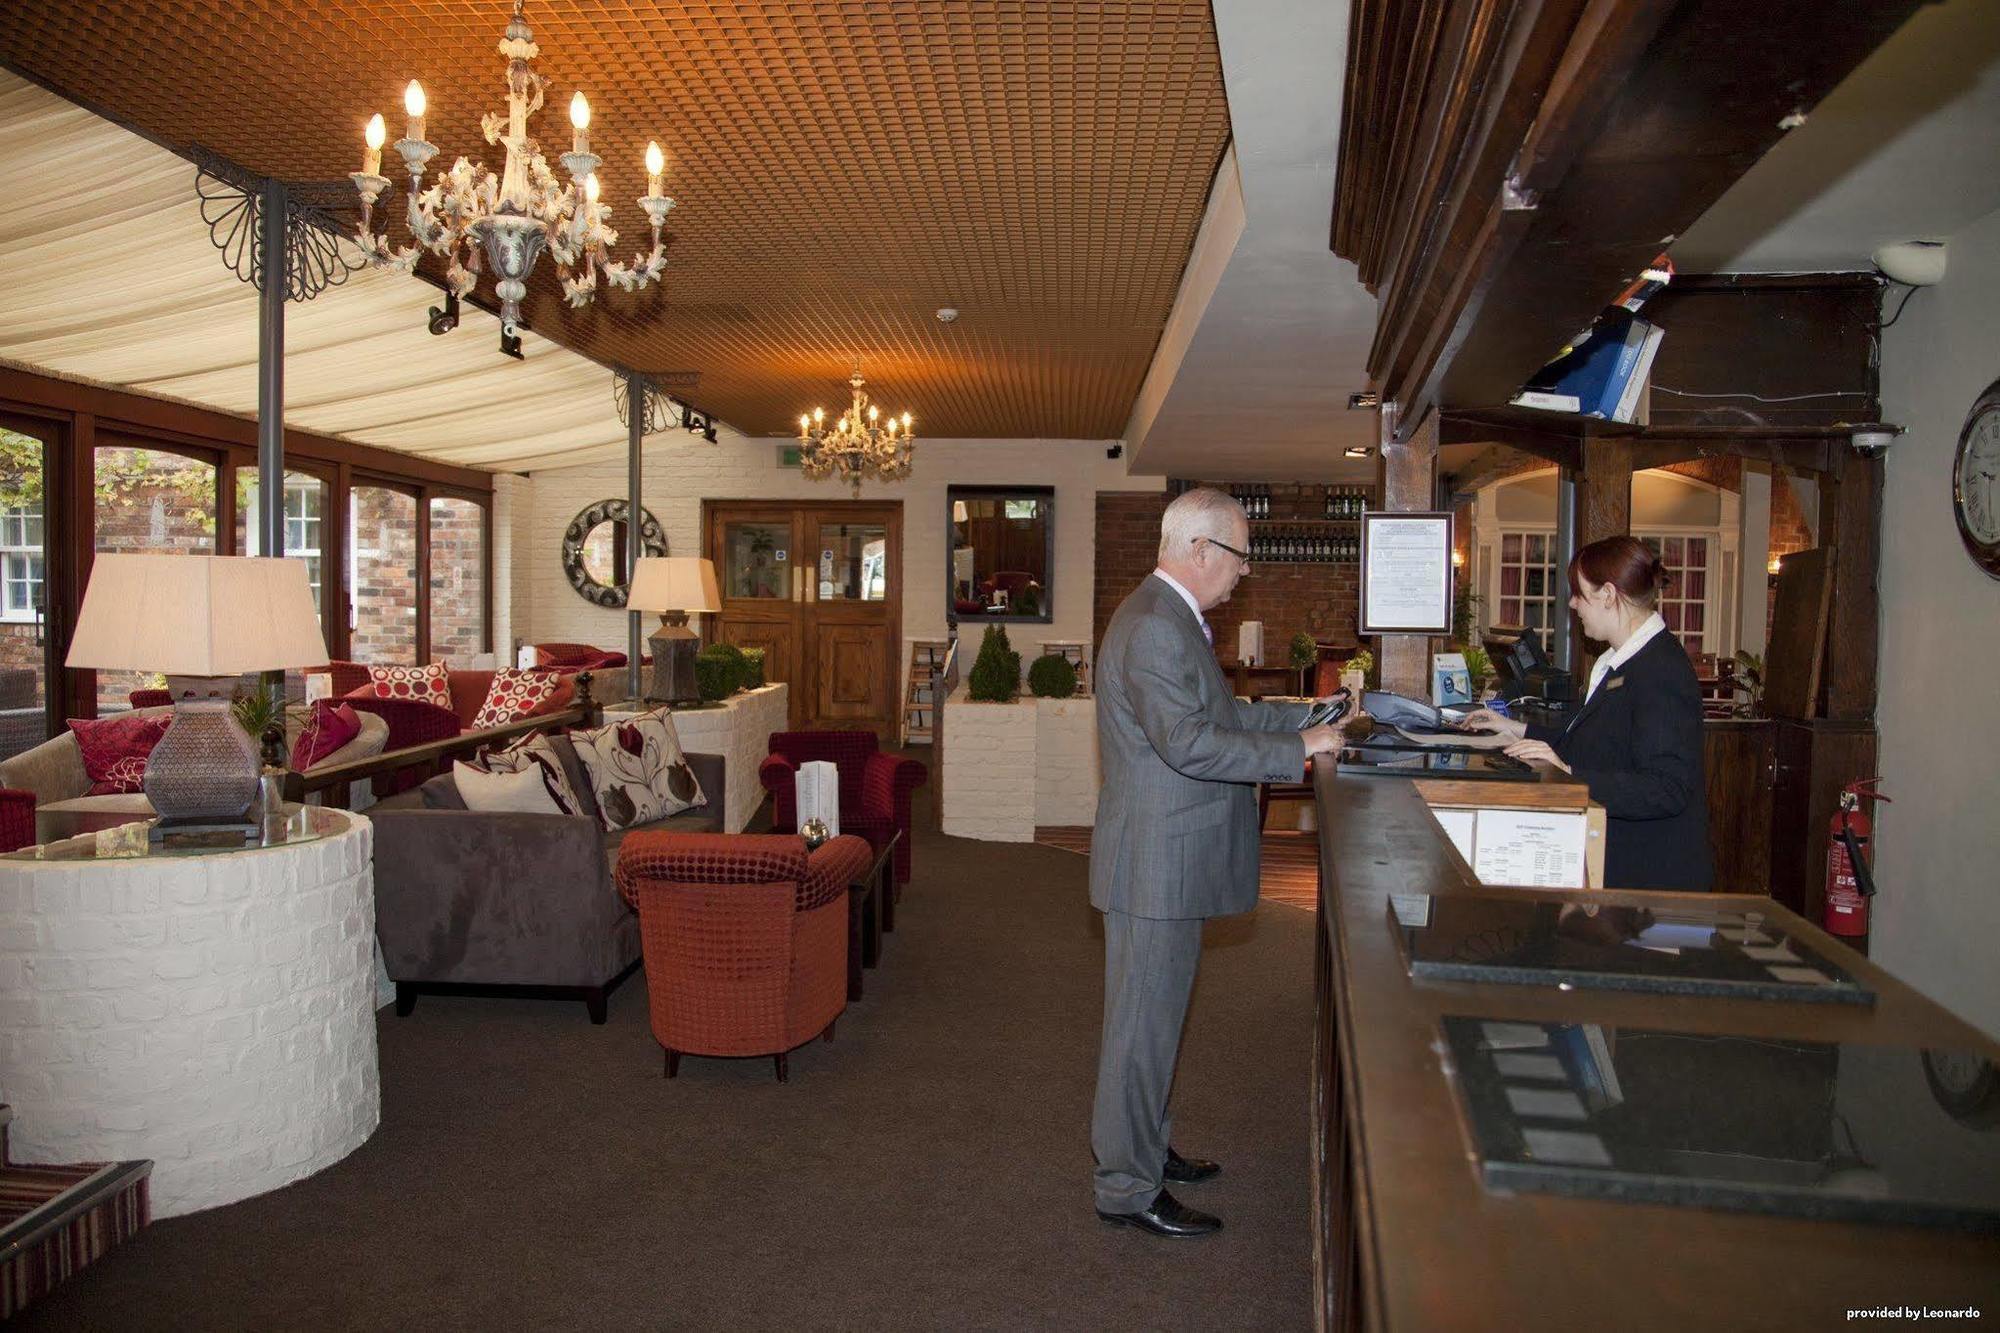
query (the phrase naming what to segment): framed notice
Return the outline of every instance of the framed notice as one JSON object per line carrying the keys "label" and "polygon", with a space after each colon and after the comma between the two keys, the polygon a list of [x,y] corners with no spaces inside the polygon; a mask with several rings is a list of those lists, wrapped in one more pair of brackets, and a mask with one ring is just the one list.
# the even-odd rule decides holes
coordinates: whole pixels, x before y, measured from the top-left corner
{"label": "framed notice", "polygon": [[1364,635],[1393,634],[1450,634],[1452,627],[1452,514],[1447,511],[1422,512],[1367,512],[1361,519],[1359,634]]}

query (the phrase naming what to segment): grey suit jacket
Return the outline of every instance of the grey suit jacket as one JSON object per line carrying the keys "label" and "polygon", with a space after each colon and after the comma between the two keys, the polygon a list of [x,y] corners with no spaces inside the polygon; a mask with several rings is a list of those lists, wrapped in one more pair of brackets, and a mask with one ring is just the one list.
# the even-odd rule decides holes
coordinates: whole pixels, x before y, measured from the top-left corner
{"label": "grey suit jacket", "polygon": [[1309,706],[1238,701],[1203,634],[1196,614],[1169,584],[1151,575],[1123,602],[1108,627],[1095,663],[1101,782],[1091,856],[1091,901],[1096,908],[1151,918],[1192,918],[1243,912],[1254,908],[1258,896],[1259,844],[1255,783],[1302,781],[1305,749],[1296,731]]}

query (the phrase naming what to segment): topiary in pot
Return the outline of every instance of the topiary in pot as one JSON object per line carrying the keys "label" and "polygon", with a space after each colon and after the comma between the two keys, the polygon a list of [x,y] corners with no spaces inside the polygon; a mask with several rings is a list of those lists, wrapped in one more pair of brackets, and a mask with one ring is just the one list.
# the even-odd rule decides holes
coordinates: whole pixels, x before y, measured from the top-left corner
{"label": "topiary in pot", "polygon": [[1028,683],[1033,695],[1042,698],[1065,699],[1073,696],[1077,689],[1077,674],[1074,664],[1060,653],[1051,653],[1036,659],[1029,668]]}
{"label": "topiary in pot", "polygon": [[748,689],[760,688],[766,683],[764,674],[767,649],[762,648],[747,648],[741,650],[744,663],[743,680],[743,688]]}
{"label": "topiary in pot", "polygon": [[704,647],[700,655],[712,657],[729,662],[733,673],[733,689],[749,688],[749,668],[744,651],[734,644],[718,642]]}
{"label": "topiary in pot", "polygon": [[1292,637],[1289,644],[1290,664],[1294,669],[1304,671],[1316,665],[1317,659],[1317,644],[1310,634],[1301,632]]}
{"label": "topiary in pot", "polygon": [[995,625],[987,628],[977,657],[969,677],[968,693],[972,700],[991,702],[1010,702],[1018,695],[1020,679],[1020,656],[1013,650],[1003,627]]}
{"label": "topiary in pot", "polygon": [[695,671],[698,695],[705,702],[716,702],[726,699],[735,692],[739,684],[741,665],[737,657],[705,649],[695,657]]}

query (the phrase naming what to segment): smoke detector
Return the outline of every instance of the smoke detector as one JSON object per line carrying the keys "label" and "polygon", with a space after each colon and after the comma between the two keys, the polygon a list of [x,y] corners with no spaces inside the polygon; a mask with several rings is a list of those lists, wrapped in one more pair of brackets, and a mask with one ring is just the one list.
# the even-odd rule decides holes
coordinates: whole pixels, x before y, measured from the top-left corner
{"label": "smoke detector", "polygon": [[935,313],[936,318],[940,323],[947,324],[954,322],[958,318],[959,312],[955,307],[945,306],[937,309]]}

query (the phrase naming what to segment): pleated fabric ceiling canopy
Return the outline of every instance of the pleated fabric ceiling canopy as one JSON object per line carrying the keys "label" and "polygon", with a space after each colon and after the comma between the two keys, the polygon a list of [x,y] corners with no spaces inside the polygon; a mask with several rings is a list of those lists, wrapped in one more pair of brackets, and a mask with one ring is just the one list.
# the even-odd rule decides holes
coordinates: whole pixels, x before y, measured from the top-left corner
{"label": "pleated fabric ceiling canopy", "polygon": [[[590,95],[592,144],[624,258],[642,243],[643,148],[653,138],[668,151],[669,266],[662,286],[567,309],[544,260],[525,303],[526,363],[501,358],[490,318],[435,338],[423,326],[438,289],[405,275],[365,272],[289,312],[287,418],[294,426],[486,468],[543,465],[620,445],[607,365],[697,377],[685,396],[745,434],[785,433],[805,405],[837,402],[855,356],[880,394],[916,410],[928,438],[1112,438],[1121,434],[1169,313],[1230,127],[1208,0],[1021,0],[675,3],[664,0],[527,0],[550,98],[531,127],[551,153],[564,145],[570,92]],[[439,158],[500,159],[479,135],[479,115],[504,106],[503,61],[494,50],[511,8],[505,0],[345,0],[336,6],[253,0],[198,6],[164,0],[19,0],[0,9],[0,61],[42,87],[0,75],[0,171],[50,188],[12,191],[0,206],[0,358],[240,411],[254,410],[255,294],[225,270],[197,210],[187,152],[199,144],[255,172],[295,182],[339,181],[361,165],[362,124],[377,111],[400,133],[403,84],[422,79]],[[406,244],[398,199],[390,238]],[[121,122],[130,134],[43,89]]]}

